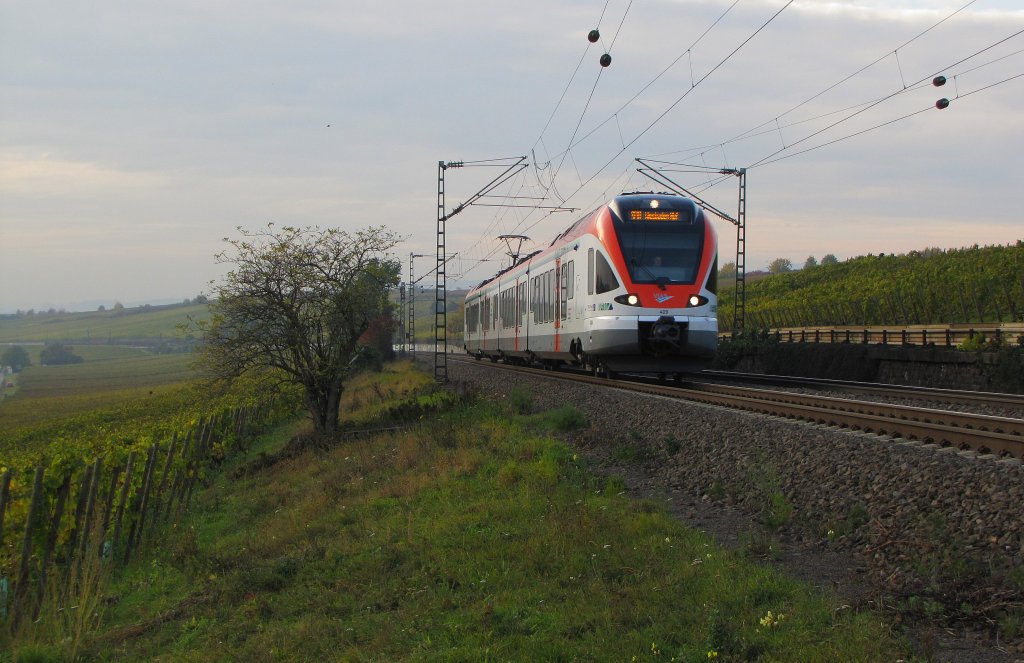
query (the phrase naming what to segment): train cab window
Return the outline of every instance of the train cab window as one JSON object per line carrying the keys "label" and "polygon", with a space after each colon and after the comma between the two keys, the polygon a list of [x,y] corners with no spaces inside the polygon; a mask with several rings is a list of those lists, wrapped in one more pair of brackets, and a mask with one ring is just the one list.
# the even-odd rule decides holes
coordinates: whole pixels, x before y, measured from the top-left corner
{"label": "train cab window", "polygon": [[717,255],[713,261],[709,274],[706,287],[709,292],[713,293],[717,293],[718,265],[718,258]]}
{"label": "train cab window", "polygon": [[595,270],[594,289],[597,295],[612,291],[618,288],[619,284],[613,271],[606,258],[598,251],[595,258]]}

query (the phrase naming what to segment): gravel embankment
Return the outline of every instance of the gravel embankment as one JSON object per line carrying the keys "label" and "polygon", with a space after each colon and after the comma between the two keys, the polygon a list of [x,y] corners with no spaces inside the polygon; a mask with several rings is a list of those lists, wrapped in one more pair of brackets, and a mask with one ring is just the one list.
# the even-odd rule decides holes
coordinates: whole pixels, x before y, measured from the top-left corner
{"label": "gravel embankment", "polygon": [[[590,426],[571,439],[602,470],[623,476],[632,494],[663,499],[680,518],[715,535],[722,543],[767,556],[851,603],[898,603],[914,617],[943,614],[957,623],[984,624],[1008,605],[1024,605],[1024,593],[1008,576],[1024,577],[1024,466],[1017,460],[1001,460],[858,433],[719,408],[511,373],[482,364],[449,362],[449,376],[453,384],[500,399],[519,385],[530,391],[537,411],[570,404],[585,414]],[[935,660],[1015,661],[1024,656],[1024,641],[1013,644],[963,652]],[[977,646],[951,643],[937,630],[942,649]]]}

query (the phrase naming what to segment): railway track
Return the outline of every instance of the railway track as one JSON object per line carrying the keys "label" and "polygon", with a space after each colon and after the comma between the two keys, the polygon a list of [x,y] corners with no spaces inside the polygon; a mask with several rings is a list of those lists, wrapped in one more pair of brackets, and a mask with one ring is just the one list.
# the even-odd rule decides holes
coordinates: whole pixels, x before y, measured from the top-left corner
{"label": "railway track", "polygon": [[[696,382],[673,387],[649,380],[611,380],[569,371],[551,371],[538,368],[493,364],[495,369],[527,372],[551,378],[574,381],[755,412],[911,440],[980,453],[1024,459],[1024,419],[975,414],[932,408],[909,406],[766,389]],[[459,357],[458,361],[474,361],[468,357]]]}
{"label": "railway track", "polygon": [[764,385],[792,386],[885,397],[971,405],[994,406],[1018,409],[1024,411],[1024,395],[906,386],[812,378],[706,370],[699,374],[701,378],[719,379],[737,382],[749,382]]}

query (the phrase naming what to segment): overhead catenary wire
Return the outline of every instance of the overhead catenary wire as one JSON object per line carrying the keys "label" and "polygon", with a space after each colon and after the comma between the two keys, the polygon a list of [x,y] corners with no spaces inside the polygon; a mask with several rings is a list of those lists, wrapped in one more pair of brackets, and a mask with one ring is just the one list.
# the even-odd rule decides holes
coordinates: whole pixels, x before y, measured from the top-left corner
{"label": "overhead catenary wire", "polygon": [[[585,186],[600,174],[624,152],[646,134],[663,119],[696,88],[711,76],[774,21],[780,14],[793,4],[794,0],[788,0],[785,5],[774,13],[752,33],[717,63],[692,86],[681,95],[660,114],[635,136],[631,140],[600,168],[596,171],[571,194],[565,200],[569,200]],[[527,228],[528,230],[538,224],[539,220]]]}
{"label": "overhead catenary wire", "polygon": [[886,52],[874,60],[826,87],[805,100],[799,103],[773,118],[762,123],[734,137],[724,141],[720,144],[727,144],[743,138],[746,134],[758,130],[776,120],[782,118],[812,102],[887,59],[895,53],[905,48],[955,16],[977,2],[977,0],[969,0],[968,2],[904,42],[894,49]]}
{"label": "overhead catenary wire", "polygon": [[[944,17],[899,46],[825,88],[816,94],[761,124],[720,143],[712,143],[701,148],[687,148],[691,153],[700,150],[702,160],[707,149],[720,148],[725,156],[725,146],[734,142],[778,131],[783,147],[763,157],[748,167],[760,167],[809,152],[883,128],[921,114],[934,107],[921,108],[858,130],[813,146],[800,148],[813,138],[842,126],[856,117],[860,116],[898,95],[919,90],[928,86],[928,77],[908,82],[905,76],[903,63],[900,59],[900,51],[974,4],[977,0],[972,0]],[[810,118],[782,121],[782,120],[850,79],[893,56],[900,75],[901,90],[838,110],[816,115]],[[558,196],[562,202],[572,200],[588,184],[609,167],[627,149],[634,144],[656,125],[698,85],[712,73],[714,69],[696,82],[691,76],[691,88],[687,90],[661,115],[628,142],[619,134],[623,147],[606,163],[566,196]],[[795,140],[782,137],[782,131],[834,115],[843,115],[838,120],[821,129]],[[563,163],[568,152],[610,121],[617,120],[617,111],[588,133],[577,138],[579,124],[565,151],[555,156]],[[953,100],[960,99],[1020,79],[1024,74],[1017,74],[980,88],[961,94],[958,88],[955,96],[951,95]],[[945,72],[978,56],[1021,34],[1023,29],[938,71]],[[961,76],[997,62],[1003,61],[1024,51],[1022,49],[948,76],[953,83],[957,83],[957,76]],[[550,217],[550,212],[535,220],[532,210],[516,226],[516,230],[524,228],[528,231]],[[637,98],[662,75],[665,71],[643,87],[623,108]],[[727,176],[709,181],[704,189],[712,187],[731,178]],[[543,135],[550,125],[550,118],[537,143],[543,142]],[[688,48],[666,71],[689,53]],[[625,174],[631,172],[631,167],[613,181],[618,182]],[[556,179],[552,176],[547,187],[553,187]],[[549,160],[546,168],[553,166]],[[538,177],[538,185],[543,185]],[[724,64],[720,62],[715,68]],[[909,69],[905,75],[910,75]]]}
{"label": "overhead catenary wire", "polygon": [[[547,190],[552,192],[563,203],[567,199],[559,194],[556,184],[556,177],[568,153],[575,144],[579,144],[632,104],[647,90],[677,64],[684,57],[690,56],[691,87],[697,86],[693,81],[692,52],[705,38],[729,13],[740,1],[734,0],[686,49],[629,99],[609,118],[600,123],[578,142],[575,139],[600,78],[600,72],[588,98],[587,103],[566,149],[554,157],[560,159],[559,166],[552,170],[549,180],[549,184],[545,187],[538,177],[538,183]],[[544,136],[559,109],[589,50],[588,44],[560,97],[531,149],[531,153],[544,142]],[[613,47],[621,31],[632,4],[630,0],[612,40]],[[609,4],[606,0],[598,25],[600,27]],[[627,147],[620,128],[620,136],[624,151]],[[486,240],[486,233],[474,245]],[[550,158],[546,163],[549,168],[552,164]],[[535,171],[540,169],[534,160]]]}
{"label": "overhead catenary wire", "polygon": [[[796,141],[787,147],[782,148],[750,164],[748,169],[780,160],[773,157],[792,148],[861,114],[896,96],[900,95],[926,81],[932,80],[936,76],[976,57],[1024,33],[1024,28],[972,54],[915,81],[907,88],[900,89],[873,102],[837,121]],[[917,114],[916,112],[905,116],[908,117]],[[878,126],[885,126],[891,123],[886,123]]]}
{"label": "overhead catenary wire", "polygon": [[[570,200],[605,170],[630,147],[643,137],[696,88],[716,72],[776,19],[784,11],[793,4],[793,0],[789,0],[782,7],[775,12],[756,29],[708,71],[666,109],[619,150],[615,155],[583,182],[571,193],[561,200],[562,204]],[[549,212],[526,227],[517,226],[514,232],[525,234],[550,216]],[[489,258],[498,248],[494,248],[488,255]]]}
{"label": "overhead catenary wire", "polygon": [[[544,136],[562,104],[586,57],[592,42],[588,40],[587,46],[584,50],[559,99],[556,103],[539,135],[530,150],[530,154],[535,157],[530,161],[534,167],[535,176],[538,169],[536,163],[535,152],[538,145],[542,145]],[[548,186],[544,185],[537,175],[537,182],[544,189],[546,194],[553,193],[556,197],[560,197],[555,184],[556,175],[564,160],[564,156],[558,167],[553,169]],[[471,251],[488,239],[491,232],[501,217],[502,211],[497,211],[495,216],[480,237],[470,248]],[[597,23],[597,29],[599,30],[611,0],[606,0]],[[616,34],[616,39],[621,29],[629,10],[628,5]],[[520,192],[526,186],[525,179],[520,186]],[[551,166],[550,158],[546,165]],[[594,82],[594,89],[596,89],[597,81]],[[593,96],[593,88],[590,95]],[[582,122],[582,114],[579,122]],[[586,107],[583,112],[585,115]]]}

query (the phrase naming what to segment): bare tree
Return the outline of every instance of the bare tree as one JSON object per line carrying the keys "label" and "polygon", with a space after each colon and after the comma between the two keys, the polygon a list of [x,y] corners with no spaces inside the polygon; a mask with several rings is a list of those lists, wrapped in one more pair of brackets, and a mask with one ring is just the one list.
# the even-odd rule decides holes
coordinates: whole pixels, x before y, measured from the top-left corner
{"label": "bare tree", "polygon": [[357,341],[375,319],[391,310],[387,292],[398,283],[400,263],[389,255],[399,238],[384,227],[373,227],[350,234],[339,229],[276,227],[270,223],[264,231],[250,232],[240,229],[242,239],[224,238],[232,247],[216,255],[217,262],[234,266],[219,283],[211,283],[208,321],[191,321],[191,328],[204,334],[199,357],[203,368],[216,377],[229,380],[242,375],[273,373],[300,387],[317,433],[336,431],[341,397],[349,367],[359,350]]}

